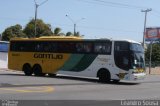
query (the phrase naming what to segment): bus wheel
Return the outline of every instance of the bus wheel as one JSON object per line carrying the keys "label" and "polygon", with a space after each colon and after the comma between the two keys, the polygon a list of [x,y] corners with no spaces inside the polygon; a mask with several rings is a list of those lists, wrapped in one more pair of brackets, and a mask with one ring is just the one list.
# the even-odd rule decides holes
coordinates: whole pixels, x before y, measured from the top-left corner
{"label": "bus wheel", "polygon": [[55,74],[48,74],[49,77],[55,77],[57,75]]}
{"label": "bus wheel", "polygon": [[113,80],[113,83],[119,83],[120,80]]}
{"label": "bus wheel", "polygon": [[44,73],[42,73],[42,69],[40,65],[36,64],[35,64],[32,69],[35,76],[44,76]]}
{"label": "bus wheel", "polygon": [[22,69],[24,72],[26,76],[31,76],[33,73],[32,69],[30,65],[30,64],[27,63],[23,65],[23,69]]}
{"label": "bus wheel", "polygon": [[110,72],[107,70],[103,69],[99,71],[98,70],[98,75],[97,76],[99,77],[99,81],[102,82],[110,82],[111,78],[110,77]]}

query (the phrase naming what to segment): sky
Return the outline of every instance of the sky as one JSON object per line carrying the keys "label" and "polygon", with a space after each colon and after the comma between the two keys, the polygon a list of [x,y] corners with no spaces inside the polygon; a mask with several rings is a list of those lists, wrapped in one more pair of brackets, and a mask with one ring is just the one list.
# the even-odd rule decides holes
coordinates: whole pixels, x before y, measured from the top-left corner
{"label": "sky", "polygon": [[[129,39],[137,41],[141,43],[143,39],[144,21],[145,13],[140,11],[143,10],[152,8],[152,11],[148,12],[147,17],[147,22],[146,27],[160,27],[160,0],[49,0],[38,7],[38,18],[43,20],[46,24],[51,24],[53,31],[57,27],[61,28],[63,33],[69,32],[69,31],[73,32],[74,27],[73,26],[75,22],[76,26],[76,31],[80,32],[80,34],[84,35],[84,38],[98,38],[121,39]],[[14,25],[19,24],[24,28],[29,21],[34,18],[35,14],[35,4],[34,0],[1,0],[0,7],[0,33],[2,33],[6,28]],[[40,4],[46,0],[36,0],[37,4]],[[67,14],[70,17],[66,17]]]}

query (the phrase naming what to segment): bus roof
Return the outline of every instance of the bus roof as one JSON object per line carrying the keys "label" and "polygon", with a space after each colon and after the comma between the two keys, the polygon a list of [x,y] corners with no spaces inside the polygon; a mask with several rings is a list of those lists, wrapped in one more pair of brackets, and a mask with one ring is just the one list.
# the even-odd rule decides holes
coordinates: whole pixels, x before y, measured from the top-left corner
{"label": "bus roof", "polygon": [[132,40],[127,39],[123,39],[121,40],[113,40],[116,41],[123,41],[133,43],[141,44],[142,43]]}
{"label": "bus roof", "polygon": [[57,40],[64,40],[62,39],[69,40],[73,39],[71,40],[76,39],[82,39],[82,37],[70,36],[41,36],[43,37],[39,37],[39,39],[50,39],[54,40],[52,39]]}
{"label": "bus roof", "polygon": [[83,41],[81,40],[88,41],[111,41],[111,40],[106,38],[104,39],[83,39],[82,37],[70,36],[42,36],[44,37],[34,38],[12,38],[11,41],[38,41],[36,40],[43,41],[47,41],[45,40],[50,41],[54,41],[52,40],[57,41]]}
{"label": "bus roof", "polygon": [[34,38],[13,38],[10,40],[23,40],[21,41],[26,40],[71,40],[78,39],[82,39],[82,37],[68,36],[42,36],[44,37]]}
{"label": "bus roof", "polygon": [[12,38],[11,41],[33,41],[37,40],[42,41],[47,41],[45,40],[50,41],[54,41],[52,40],[59,41],[83,41],[81,40],[88,41],[123,41],[133,43],[142,44],[133,40],[126,39],[118,40],[112,40],[107,38],[93,39],[83,39],[82,37],[70,36],[42,36],[44,37],[34,38]]}

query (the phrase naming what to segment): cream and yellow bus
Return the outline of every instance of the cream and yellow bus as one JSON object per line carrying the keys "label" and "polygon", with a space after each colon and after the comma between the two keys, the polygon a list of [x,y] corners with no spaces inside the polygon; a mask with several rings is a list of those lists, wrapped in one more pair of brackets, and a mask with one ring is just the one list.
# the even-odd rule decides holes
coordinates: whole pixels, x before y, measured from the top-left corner
{"label": "cream and yellow bus", "polygon": [[8,59],[8,68],[14,70],[18,70],[23,71],[25,75],[29,76],[32,75],[39,76],[47,74],[50,75],[62,74],[74,76],[83,77],[99,78],[100,81],[113,81],[117,82],[121,80],[121,79],[126,80],[133,80],[142,79],[145,77],[144,56],[144,52],[142,47],[140,43],[134,41],[128,40],[121,40],[99,39],[83,39],[76,37],[42,37],[40,38],[34,38],[30,39],[24,38],[16,38],[11,40],[10,45]]}

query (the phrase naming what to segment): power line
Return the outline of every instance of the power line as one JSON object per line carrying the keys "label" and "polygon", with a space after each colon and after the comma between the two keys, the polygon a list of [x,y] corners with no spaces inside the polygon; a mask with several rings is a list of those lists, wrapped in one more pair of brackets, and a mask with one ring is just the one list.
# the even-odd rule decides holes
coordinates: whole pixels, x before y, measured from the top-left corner
{"label": "power line", "polygon": [[153,9],[155,13],[159,14],[160,16],[160,12],[157,10]]}
{"label": "power line", "polygon": [[154,16],[158,17],[159,19],[160,17],[160,12],[154,9],[153,8],[153,12]]}
{"label": "power line", "polygon": [[134,5],[124,4],[122,3],[112,2],[100,0],[77,0],[79,1],[89,3],[100,5],[113,7],[122,8],[133,9],[137,9],[148,8],[146,7],[138,6]]}
{"label": "power line", "polygon": [[94,0],[92,1],[102,2],[103,3],[110,4],[114,5],[127,7],[132,8],[143,8],[139,6],[124,4],[115,2],[104,1],[102,0]]}
{"label": "power line", "polygon": [[160,18],[160,14],[157,14],[153,11],[151,14],[157,18],[159,19]]}

